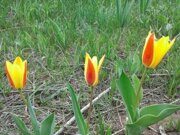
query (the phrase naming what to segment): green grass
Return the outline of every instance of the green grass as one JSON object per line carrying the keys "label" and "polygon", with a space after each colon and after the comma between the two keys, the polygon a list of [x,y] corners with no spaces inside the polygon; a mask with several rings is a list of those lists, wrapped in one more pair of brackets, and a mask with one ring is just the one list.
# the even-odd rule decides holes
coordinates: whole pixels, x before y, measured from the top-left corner
{"label": "green grass", "polygon": [[[104,53],[107,56],[103,65],[103,70],[101,74],[101,79],[99,87],[97,89],[96,94],[100,93],[101,91],[110,86],[110,82],[115,75],[115,69],[116,63],[120,63],[125,69],[130,74],[136,73],[140,75],[142,68],[139,64],[141,61],[141,54],[145,39],[149,31],[153,30],[158,38],[163,35],[170,35],[171,39],[179,34],[180,28],[180,18],[179,14],[180,4],[179,0],[151,0],[146,8],[141,14],[139,0],[132,1],[132,6],[129,13],[117,12],[117,0],[38,0],[20,0],[16,1],[6,0],[0,0],[0,59],[1,67],[4,67],[5,60],[12,60],[18,55],[28,60],[28,70],[29,70],[27,90],[37,91],[30,95],[41,105],[41,101],[47,101],[47,110],[51,109],[60,112],[66,110],[69,114],[71,110],[70,105],[62,104],[69,101],[67,89],[64,89],[69,80],[75,88],[79,90],[79,100],[82,106],[83,101],[87,103],[87,88],[83,76],[83,67],[85,52],[87,52],[91,55],[97,55],[99,59]],[[175,44],[156,70],[150,70],[149,74],[168,74],[164,77],[160,76],[156,78],[146,80],[148,88],[153,88],[163,86],[162,91],[171,95],[177,95],[179,78],[176,77],[176,73],[180,68],[180,63],[179,54],[180,50],[179,43],[179,37],[177,37]],[[4,69],[0,67],[0,91],[5,95],[5,99],[9,99],[12,92],[4,75]],[[100,108],[112,104],[102,101],[99,103]],[[128,19],[122,22],[122,17],[127,15]],[[122,9],[125,4],[125,0],[122,0]],[[61,101],[59,105],[54,102]],[[0,102],[4,99],[0,97]],[[108,83],[104,84],[105,79]],[[53,95],[55,91],[57,94]],[[133,66],[131,63],[135,63]]]}

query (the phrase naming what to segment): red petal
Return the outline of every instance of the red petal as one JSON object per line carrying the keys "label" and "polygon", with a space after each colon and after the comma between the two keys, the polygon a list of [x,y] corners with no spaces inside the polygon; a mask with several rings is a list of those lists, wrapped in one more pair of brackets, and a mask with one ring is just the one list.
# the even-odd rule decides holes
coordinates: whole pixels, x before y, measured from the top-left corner
{"label": "red petal", "polygon": [[24,67],[25,65],[24,70],[23,83],[23,88],[26,84],[27,76],[27,61],[25,61],[25,63]]}
{"label": "red petal", "polygon": [[143,54],[143,64],[147,66],[149,66],[152,62],[153,58],[153,54],[154,42],[154,33],[152,33],[148,39],[147,44],[146,42],[145,48]]}
{"label": "red petal", "polygon": [[88,62],[86,76],[86,80],[88,84],[89,85],[93,85],[93,84],[95,81],[95,71],[94,66],[91,60],[89,59],[88,58]]}

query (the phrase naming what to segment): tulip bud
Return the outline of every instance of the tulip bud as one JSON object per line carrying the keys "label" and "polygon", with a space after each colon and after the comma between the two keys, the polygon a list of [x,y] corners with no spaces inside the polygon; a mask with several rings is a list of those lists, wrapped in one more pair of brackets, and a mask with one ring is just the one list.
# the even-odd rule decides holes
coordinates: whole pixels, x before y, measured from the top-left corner
{"label": "tulip bud", "polygon": [[6,61],[5,68],[7,77],[11,86],[16,89],[21,89],[25,87],[27,78],[27,63],[26,59],[25,61],[21,61],[23,60],[19,57],[16,57],[16,58],[13,63],[12,63],[8,61]]}

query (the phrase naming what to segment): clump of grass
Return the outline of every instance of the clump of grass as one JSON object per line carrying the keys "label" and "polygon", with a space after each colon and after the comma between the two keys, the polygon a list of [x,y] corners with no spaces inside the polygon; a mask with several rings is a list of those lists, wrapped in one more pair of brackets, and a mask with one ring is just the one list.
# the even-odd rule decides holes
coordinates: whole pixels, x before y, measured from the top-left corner
{"label": "clump of grass", "polygon": [[180,78],[180,69],[176,69],[178,70],[174,72],[173,77],[170,81],[169,83],[169,87],[168,88],[167,93],[169,97],[174,97],[177,93],[178,95],[178,91],[177,90],[179,86],[177,85],[180,84],[180,79],[177,78]]}
{"label": "clump of grass", "polygon": [[150,4],[150,0],[139,0],[139,5],[140,13],[143,14],[145,13],[146,9],[147,9],[149,4]]}
{"label": "clump of grass", "polygon": [[128,22],[130,18],[130,14],[132,9],[133,1],[126,0],[124,3],[122,0],[116,0],[117,15],[117,17],[119,21],[120,27],[124,27]]}

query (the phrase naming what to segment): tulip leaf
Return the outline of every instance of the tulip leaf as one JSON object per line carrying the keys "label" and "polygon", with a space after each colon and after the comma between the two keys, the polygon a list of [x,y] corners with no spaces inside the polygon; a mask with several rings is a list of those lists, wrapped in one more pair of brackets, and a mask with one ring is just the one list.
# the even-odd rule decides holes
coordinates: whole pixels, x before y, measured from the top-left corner
{"label": "tulip leaf", "polygon": [[22,120],[22,119],[17,116],[18,115],[13,114],[13,119],[15,122],[18,128],[23,135],[31,135],[30,131],[28,129],[25,124]]}
{"label": "tulip leaf", "polygon": [[141,135],[142,130],[143,132],[143,128],[141,128],[141,127],[134,124],[127,124],[126,127],[126,134],[129,135]]}
{"label": "tulip leaf", "polygon": [[34,132],[35,135],[40,135],[39,124],[38,120],[37,119],[34,111],[29,97],[28,98],[28,109],[30,116],[31,121]]}
{"label": "tulip leaf", "polygon": [[55,115],[53,114],[51,114],[48,116],[42,121],[40,131],[40,135],[52,135],[55,127]]}
{"label": "tulip leaf", "polygon": [[[132,78],[133,83],[133,87],[135,91],[137,98],[140,98],[138,100],[139,102],[138,103],[140,103],[143,97],[143,91],[142,86],[139,93],[137,96],[137,92],[139,88],[140,82],[139,78],[138,78],[134,73],[131,78]],[[138,104],[138,105],[139,105],[140,104]]]}
{"label": "tulip leaf", "polygon": [[72,106],[75,117],[78,127],[79,131],[81,135],[86,135],[88,134],[88,130],[87,125],[80,110],[80,107],[78,103],[76,95],[74,91],[74,90],[70,84],[68,84],[68,89],[70,93],[72,102]]}
{"label": "tulip leaf", "polygon": [[167,104],[157,104],[149,106],[148,106],[141,109],[140,112],[140,117],[134,124],[134,125],[139,126],[145,128],[162,120],[170,115],[176,111],[180,110],[180,106],[179,105]]}
{"label": "tulip leaf", "polygon": [[122,72],[119,79],[117,80],[116,84],[121,95],[125,106],[127,110],[129,117],[131,120],[131,122],[134,122],[136,118],[136,107],[135,109],[136,97],[135,92],[133,88],[129,79],[123,71]]}

